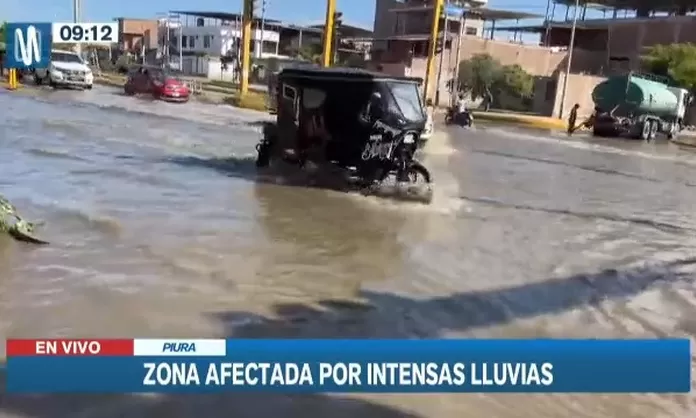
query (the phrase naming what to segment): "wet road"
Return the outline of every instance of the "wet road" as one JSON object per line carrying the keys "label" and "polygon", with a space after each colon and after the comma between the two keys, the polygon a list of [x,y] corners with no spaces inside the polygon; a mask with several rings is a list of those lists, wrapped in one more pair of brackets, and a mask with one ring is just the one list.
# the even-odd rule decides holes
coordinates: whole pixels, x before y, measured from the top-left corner
{"label": "wet road", "polygon": [[[425,157],[436,178],[436,197],[431,207],[273,184],[254,178],[253,151],[262,115],[221,106],[169,104],[131,99],[97,88],[90,92],[43,92],[32,96],[0,92],[0,130],[5,150],[0,155],[0,190],[28,216],[48,222],[40,234],[54,244],[36,249],[0,237],[0,338],[61,336],[128,337],[184,336],[351,337],[651,337],[696,335],[696,288],[694,284],[696,237],[696,154],[663,144],[589,142],[501,128],[456,131],[434,137]],[[328,396],[124,397],[0,397],[0,415],[36,417],[219,417],[455,417],[468,416],[513,417],[691,417],[696,411],[694,396],[457,395],[332,397]]]}

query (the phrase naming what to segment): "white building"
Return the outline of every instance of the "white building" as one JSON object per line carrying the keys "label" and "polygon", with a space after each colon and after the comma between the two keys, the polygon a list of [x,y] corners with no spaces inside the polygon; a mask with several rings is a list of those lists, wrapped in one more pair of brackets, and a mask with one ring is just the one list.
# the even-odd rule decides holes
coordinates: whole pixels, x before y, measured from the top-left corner
{"label": "white building", "polygon": [[[242,32],[240,16],[235,14],[211,13],[198,12],[201,13],[189,12],[180,17],[181,27],[181,39],[182,51],[200,55],[205,54],[212,57],[237,54],[237,49],[241,43]],[[265,29],[261,30],[261,23],[257,18],[252,26],[252,50],[257,58],[263,53],[278,54],[279,34],[274,25],[275,21],[267,20],[264,25]],[[179,45],[179,40],[176,34],[171,40],[174,45]],[[260,47],[263,40],[263,48]]]}

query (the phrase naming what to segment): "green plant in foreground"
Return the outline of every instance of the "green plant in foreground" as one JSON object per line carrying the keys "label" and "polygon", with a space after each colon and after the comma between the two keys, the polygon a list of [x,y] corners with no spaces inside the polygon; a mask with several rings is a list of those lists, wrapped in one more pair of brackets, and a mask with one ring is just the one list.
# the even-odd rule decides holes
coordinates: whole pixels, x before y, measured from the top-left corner
{"label": "green plant in foreground", "polygon": [[0,195],[0,232],[7,233],[16,239],[22,241],[40,244],[44,244],[47,242],[35,238],[33,234],[37,225],[27,221],[20,216],[15,208],[7,199]]}

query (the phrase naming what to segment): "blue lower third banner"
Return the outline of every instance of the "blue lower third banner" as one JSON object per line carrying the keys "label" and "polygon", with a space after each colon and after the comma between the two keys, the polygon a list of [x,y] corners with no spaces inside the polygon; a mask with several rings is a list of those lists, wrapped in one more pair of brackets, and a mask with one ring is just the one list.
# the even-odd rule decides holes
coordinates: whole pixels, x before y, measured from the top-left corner
{"label": "blue lower third banner", "polygon": [[[15,355],[9,349],[6,368],[6,391],[17,393],[80,392],[282,392],[287,393],[408,392],[415,393],[474,392],[541,393],[558,392],[621,393],[638,392],[685,393],[691,390],[691,357],[689,340],[666,339],[662,340],[232,340],[222,341],[218,349],[200,339],[188,344],[183,340],[137,340],[131,355],[96,354],[51,355],[42,351],[36,355]],[[150,355],[159,348],[163,347],[160,355]],[[196,352],[196,344],[206,348]]]}

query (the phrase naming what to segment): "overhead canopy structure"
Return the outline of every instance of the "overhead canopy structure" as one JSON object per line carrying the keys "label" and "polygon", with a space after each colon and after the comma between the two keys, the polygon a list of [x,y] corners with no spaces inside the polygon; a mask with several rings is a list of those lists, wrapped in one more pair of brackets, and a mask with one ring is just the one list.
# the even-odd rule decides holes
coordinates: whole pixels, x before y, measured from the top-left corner
{"label": "overhead canopy structure", "polygon": [[[215,12],[205,11],[171,11],[170,14],[177,14],[186,16],[207,18],[233,22],[234,21],[242,21],[242,14],[238,13]],[[275,19],[265,18],[263,20],[264,25],[278,28],[307,33],[312,33],[319,34],[323,33],[323,26],[307,26],[292,24]],[[253,24],[258,25],[262,21],[260,17],[254,17]]]}
{"label": "overhead canopy structure", "polygon": [[[542,33],[546,32],[547,28],[568,29],[569,31],[572,27],[572,22],[548,22],[548,24],[530,25],[500,27],[496,29],[505,32]],[[587,30],[605,30],[610,21],[606,20],[601,21],[577,21],[576,26],[576,30],[580,31]]]}
{"label": "overhead canopy structure", "polygon": [[[588,8],[601,9],[638,10],[650,12],[675,12],[680,14],[684,14],[695,9],[696,9],[696,0],[661,0],[659,1],[651,0],[579,0],[579,4]],[[554,0],[555,4],[560,4],[568,6],[575,6],[575,0]]]}
{"label": "overhead canopy structure", "polygon": [[[341,33],[345,36],[353,37],[368,38],[373,36],[373,31],[359,26],[343,23],[341,26]],[[325,25],[321,24],[308,26],[311,28],[323,31]]]}
{"label": "overhead canopy structure", "polygon": [[[541,15],[523,12],[518,12],[507,10],[499,10],[486,8],[467,9],[465,12],[468,16],[475,16],[487,21],[510,20],[532,19],[543,18],[543,16]],[[423,6],[419,6],[401,7],[389,9],[389,12],[400,13],[421,13],[424,11],[429,11],[433,9],[434,5],[425,5]]]}
{"label": "overhead canopy structure", "polygon": [[[242,14],[238,13],[215,12],[209,11],[172,11],[169,13],[187,16],[206,18],[223,20],[228,21],[238,21],[242,19]],[[276,25],[281,23],[281,21],[273,19],[265,18],[262,20],[267,24],[272,25]],[[254,23],[260,23],[261,19],[258,17],[254,17]]]}

